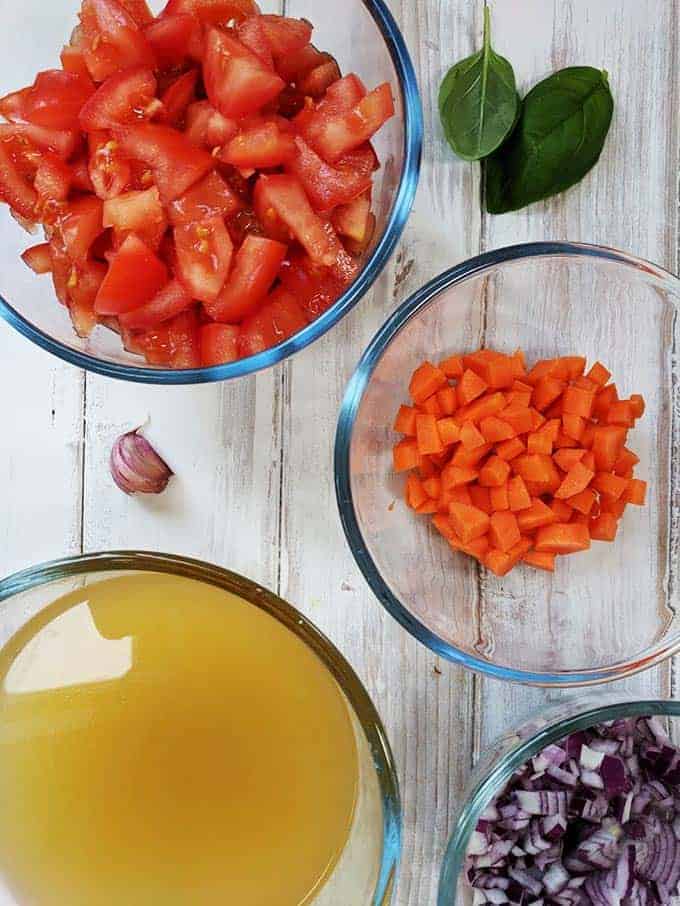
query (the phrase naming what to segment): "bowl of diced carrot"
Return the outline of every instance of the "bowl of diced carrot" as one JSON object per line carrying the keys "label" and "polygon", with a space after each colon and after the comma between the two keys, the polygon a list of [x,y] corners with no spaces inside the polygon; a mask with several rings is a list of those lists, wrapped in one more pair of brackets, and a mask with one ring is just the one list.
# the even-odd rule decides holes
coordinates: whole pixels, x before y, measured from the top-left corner
{"label": "bowl of diced carrot", "polygon": [[336,444],[336,485],[342,522],[355,559],[380,601],[411,633],[443,657],[498,677],[541,684],[578,685],[618,678],[652,665],[680,648],[678,608],[678,469],[675,453],[680,427],[677,364],[679,280],[662,269],[616,250],[568,243],[537,243],[490,252],[445,272],[406,301],[380,330],[365,353],[349,385],[341,411]]}

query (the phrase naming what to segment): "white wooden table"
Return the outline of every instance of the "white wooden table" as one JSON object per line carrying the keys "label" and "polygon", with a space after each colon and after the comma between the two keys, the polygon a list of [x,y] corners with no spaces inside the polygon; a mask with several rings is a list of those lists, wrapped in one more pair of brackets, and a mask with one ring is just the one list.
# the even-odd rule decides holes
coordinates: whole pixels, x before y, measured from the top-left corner
{"label": "white wooden table", "polygon": [[[394,306],[437,272],[480,251],[521,241],[551,238],[600,242],[634,252],[678,271],[678,214],[680,9],[677,0],[499,0],[493,4],[494,48],[511,58],[522,89],[556,68],[577,63],[607,68],[617,105],[604,159],[580,186],[559,198],[513,215],[492,218],[480,212],[478,168],[456,161],[441,138],[436,103],[438,85],[448,66],[480,45],[482,0],[392,0],[392,10],[402,25],[420,80],[426,124],[424,163],[415,209],[398,251],[371,295],[325,338],[293,360],[260,376],[227,385],[167,391],[121,383],[82,373],[34,347],[4,324],[0,324],[0,569],[4,573],[62,555],[112,548],[140,548],[187,554],[226,565],[278,591],[317,623],[343,651],[368,687],[386,723],[400,771],[405,819],[405,842],[397,902],[401,906],[433,906],[443,851],[469,768],[490,739],[532,709],[563,694],[500,684],[443,663],[404,633],[374,599],[354,565],[341,534],[333,492],[332,451],[336,414],[344,387],[367,341]],[[178,476],[167,493],[156,499],[127,498],[113,487],[106,464],[113,438],[149,418],[148,435],[174,467]],[[629,687],[655,694],[673,694],[677,687],[672,664],[629,680]],[[288,11],[294,16],[299,0],[289,0]]]}

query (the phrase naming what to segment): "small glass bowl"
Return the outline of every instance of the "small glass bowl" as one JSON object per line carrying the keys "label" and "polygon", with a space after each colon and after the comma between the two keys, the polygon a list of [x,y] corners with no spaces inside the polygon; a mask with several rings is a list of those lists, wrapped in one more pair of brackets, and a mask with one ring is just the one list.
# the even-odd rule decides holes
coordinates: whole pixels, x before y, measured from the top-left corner
{"label": "small glass bowl", "polygon": [[676,739],[680,726],[680,702],[669,700],[649,700],[619,693],[607,693],[580,697],[550,708],[497,740],[475,769],[467,785],[442,866],[437,906],[471,906],[473,900],[472,891],[464,876],[465,857],[470,837],[483,810],[500,793],[515,771],[548,745],[558,742],[571,734],[606,721],[629,717],[658,715],[668,718],[671,738]]}
{"label": "small glass bowl", "polygon": [[[391,901],[401,849],[401,810],[397,776],[389,744],[378,714],[361,682],[343,656],[319,630],[288,603],[250,580],[222,568],[195,560],[157,553],[125,551],[89,554],[50,562],[24,570],[0,581],[0,647],[6,645],[26,624],[48,608],[58,598],[76,589],[122,573],[132,574],[142,572],[168,573],[211,584],[231,592],[271,615],[310,648],[335,679],[345,699],[355,732],[359,771],[358,796],[348,841],[332,873],[310,902],[308,906],[331,906],[340,902],[360,906],[387,906]],[[13,901],[6,906],[20,906]]]}
{"label": "small glass bowl", "polygon": [[[613,249],[569,243],[522,244],[481,255],[440,275],[402,304],[372,340],[349,383],[341,409],[336,439],[335,476],[340,517],[353,555],[378,599],[411,634],[445,658],[502,679],[545,685],[583,685],[617,679],[652,665],[680,650],[678,570],[680,460],[676,454],[680,437],[680,375],[678,368],[680,281],[659,267]],[[594,542],[589,552],[558,559],[554,575],[521,566],[499,579],[463,554],[454,554],[426,517],[417,517],[403,502],[404,477],[392,471],[392,447],[399,438],[391,429],[399,405],[408,401],[408,382],[413,369],[425,359],[432,361],[484,346],[506,352],[523,349],[529,361],[568,354],[586,355],[590,363],[600,358],[610,369],[623,397],[643,393],[648,407],[628,443],[642,459],[635,474],[649,482],[647,507],[628,507],[613,545]]]}
{"label": "small glass bowl", "polygon": [[[42,240],[25,233],[12,218],[6,206],[0,204],[0,316],[33,342],[61,358],[87,370],[130,381],[166,385],[205,383],[232,379],[265,369],[300,351],[327,332],[360,301],[383,270],[402,233],[414,199],[419,174],[423,127],[419,90],[410,57],[399,28],[383,0],[344,0],[340,7],[299,0],[288,5],[288,15],[307,18],[315,25],[313,41],[336,57],[344,73],[355,71],[370,88],[386,81],[393,86],[396,114],[375,137],[374,144],[382,165],[374,182],[373,209],[377,222],[372,244],[362,260],[362,269],[353,283],[321,317],[281,344],[256,355],[227,364],[207,368],[171,370],[147,364],[141,357],[125,351],[117,334],[100,325],[87,340],[76,336],[65,308],[57,303],[49,276],[37,277],[19,258],[24,249]],[[59,52],[76,24],[80,0],[27,0],[20,4],[0,0],[0,13],[4,26],[0,38],[0,57],[8,62],[0,79],[0,95],[31,84],[38,71],[58,65]],[[263,0],[262,12],[278,12],[281,4]],[[150,0],[149,5],[156,14],[165,3],[160,0]]]}

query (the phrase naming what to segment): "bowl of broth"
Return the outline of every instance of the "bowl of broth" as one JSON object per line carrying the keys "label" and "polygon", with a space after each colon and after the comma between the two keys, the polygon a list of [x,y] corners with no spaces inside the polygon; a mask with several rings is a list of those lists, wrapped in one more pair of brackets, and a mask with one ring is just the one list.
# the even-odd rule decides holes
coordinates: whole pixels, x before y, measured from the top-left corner
{"label": "bowl of broth", "polygon": [[326,906],[389,903],[400,849],[400,805],[393,761],[381,722],[364,688],[340,653],[294,607],[247,579],[206,563],[158,554],[123,552],[87,555],[40,565],[0,581],[0,802],[0,902],[9,906],[56,906],[128,904],[136,906],[231,903],[246,906]]}

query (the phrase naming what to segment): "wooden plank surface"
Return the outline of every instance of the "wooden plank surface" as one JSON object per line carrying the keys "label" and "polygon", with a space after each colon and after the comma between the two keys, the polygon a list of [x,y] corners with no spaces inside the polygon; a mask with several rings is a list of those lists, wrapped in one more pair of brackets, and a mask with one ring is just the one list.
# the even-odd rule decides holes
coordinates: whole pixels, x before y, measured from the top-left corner
{"label": "wooden plank surface", "polygon": [[[439,271],[482,250],[531,239],[560,238],[601,242],[633,251],[677,269],[678,61],[680,50],[677,3],[652,0],[555,0],[497,0],[493,9],[494,45],[513,61],[522,89],[555,68],[580,62],[607,67],[617,102],[616,118],[603,160],[582,185],[564,196],[520,213],[493,218],[481,214],[478,168],[455,160],[441,137],[436,106],[438,84],[449,65],[478,47],[481,35],[481,3],[464,0],[393,0],[390,4],[410,47],[422,90],[426,129],[423,170],[415,208],[398,251],[371,294],[329,335],[292,361],[259,376],[226,386],[164,391],[89,377],[33,348],[6,325],[0,325],[0,414],[3,424],[0,471],[2,573],[63,553],[118,547],[136,547],[196,555],[226,565],[280,591],[331,636],[363,678],[386,724],[399,766],[405,814],[404,854],[396,906],[434,906],[442,855],[471,763],[497,733],[563,693],[522,688],[476,677],[442,662],[404,633],[371,596],[348,553],[337,519],[332,480],[332,447],[337,409],[346,383],[366,343],[397,303]],[[106,466],[114,436],[149,419],[148,434],[179,475],[168,494],[153,500],[127,499],[112,486]],[[330,49],[349,53],[352,33],[339,6],[289,0],[286,11],[316,21]],[[668,666],[627,681],[626,688],[658,694],[671,688]]]}

